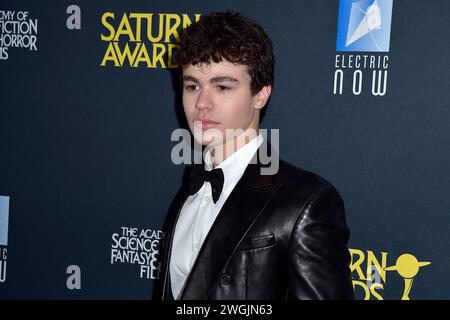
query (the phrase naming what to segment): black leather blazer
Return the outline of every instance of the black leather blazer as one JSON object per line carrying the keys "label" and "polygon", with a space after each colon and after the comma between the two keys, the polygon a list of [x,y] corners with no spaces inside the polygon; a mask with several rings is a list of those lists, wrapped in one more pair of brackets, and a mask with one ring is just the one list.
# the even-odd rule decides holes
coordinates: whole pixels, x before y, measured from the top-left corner
{"label": "black leather blazer", "polygon": [[[349,232],[346,224],[343,201],[337,191],[329,182],[310,172],[305,171],[280,160],[278,172],[274,175],[260,175],[261,165],[258,159],[255,164],[249,164],[246,170],[223,206],[206,238],[182,290],[180,299],[223,299],[227,300],[242,299],[353,299],[354,295],[349,267],[350,257],[347,247]],[[173,299],[170,282],[169,261],[175,224],[182,206],[188,195],[187,187],[183,185],[177,194],[169,210],[164,227],[165,237],[160,246],[160,256],[161,266],[159,280],[155,280],[153,299]]]}

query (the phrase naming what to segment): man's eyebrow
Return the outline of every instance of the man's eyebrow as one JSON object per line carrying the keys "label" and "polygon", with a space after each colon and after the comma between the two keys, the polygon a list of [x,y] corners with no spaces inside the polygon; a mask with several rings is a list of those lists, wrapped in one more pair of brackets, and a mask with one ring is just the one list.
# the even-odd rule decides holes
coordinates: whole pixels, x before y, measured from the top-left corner
{"label": "man's eyebrow", "polygon": [[223,82],[239,82],[239,80],[235,78],[228,76],[218,76],[220,77],[215,77],[211,79],[210,78],[210,83]]}
{"label": "man's eyebrow", "polygon": [[[228,76],[218,76],[220,77],[215,77],[210,79],[209,81],[210,83],[225,82],[239,82],[239,80],[235,78]],[[185,75],[184,77],[183,75],[183,81],[191,81],[196,83],[200,83],[198,79],[194,77],[189,75]]]}
{"label": "man's eyebrow", "polygon": [[198,83],[199,82],[196,78],[192,76],[186,75],[187,76],[183,76],[183,81],[190,81]]}

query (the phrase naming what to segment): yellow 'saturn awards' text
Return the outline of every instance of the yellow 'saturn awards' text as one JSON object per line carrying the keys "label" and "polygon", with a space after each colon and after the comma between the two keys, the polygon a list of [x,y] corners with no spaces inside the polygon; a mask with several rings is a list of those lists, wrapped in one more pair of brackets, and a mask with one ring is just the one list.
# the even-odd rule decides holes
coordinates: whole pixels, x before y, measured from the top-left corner
{"label": "yellow 'saturn awards' text", "polygon": [[100,66],[108,66],[121,67],[125,65],[135,68],[139,67],[156,68],[176,68],[177,66],[172,63],[173,52],[178,48],[180,39],[179,32],[194,21],[197,22],[202,15],[196,14],[192,17],[186,14],[175,14],[131,13],[125,13],[119,18],[112,12],[105,12],[102,16],[101,21],[104,29],[101,34],[101,40],[109,43]]}

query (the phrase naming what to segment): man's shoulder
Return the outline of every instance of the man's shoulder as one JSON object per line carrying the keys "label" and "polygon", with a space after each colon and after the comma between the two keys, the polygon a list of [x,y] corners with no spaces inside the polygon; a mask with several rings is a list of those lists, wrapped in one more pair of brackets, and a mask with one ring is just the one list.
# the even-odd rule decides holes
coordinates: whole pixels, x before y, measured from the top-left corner
{"label": "man's shoulder", "polygon": [[281,183],[286,184],[293,186],[308,188],[326,188],[333,187],[332,183],[323,177],[318,174],[304,169],[294,165],[284,160],[280,159],[279,166],[279,170],[277,178]]}
{"label": "man's shoulder", "polygon": [[[329,220],[341,219],[344,215],[345,210],[343,201],[340,195],[332,183],[318,174],[296,166],[280,159],[278,172],[274,178],[274,184],[278,185],[277,191],[273,196],[265,216],[275,225],[283,227],[287,224],[292,224],[298,221],[299,217],[307,215],[316,220],[328,221]],[[314,208],[314,210],[309,209]]]}
{"label": "man's shoulder", "polygon": [[340,199],[339,193],[335,187],[330,181],[318,174],[299,167],[280,159],[279,170],[275,180],[283,186],[280,191],[288,198],[292,198],[292,201],[300,203],[306,201],[315,195],[319,195],[324,192],[328,192],[333,194]]}

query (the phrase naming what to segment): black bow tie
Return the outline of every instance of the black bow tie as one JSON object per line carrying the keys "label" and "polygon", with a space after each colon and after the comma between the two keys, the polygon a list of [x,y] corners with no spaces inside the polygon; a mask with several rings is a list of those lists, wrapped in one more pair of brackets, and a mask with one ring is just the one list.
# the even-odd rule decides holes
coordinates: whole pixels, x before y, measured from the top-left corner
{"label": "black bow tie", "polygon": [[205,181],[210,182],[212,191],[212,196],[215,204],[219,198],[222,191],[224,181],[224,177],[222,169],[218,168],[208,171],[204,169],[203,165],[195,164],[191,166],[189,178],[189,182],[190,194],[192,195],[198,192],[203,185]]}

